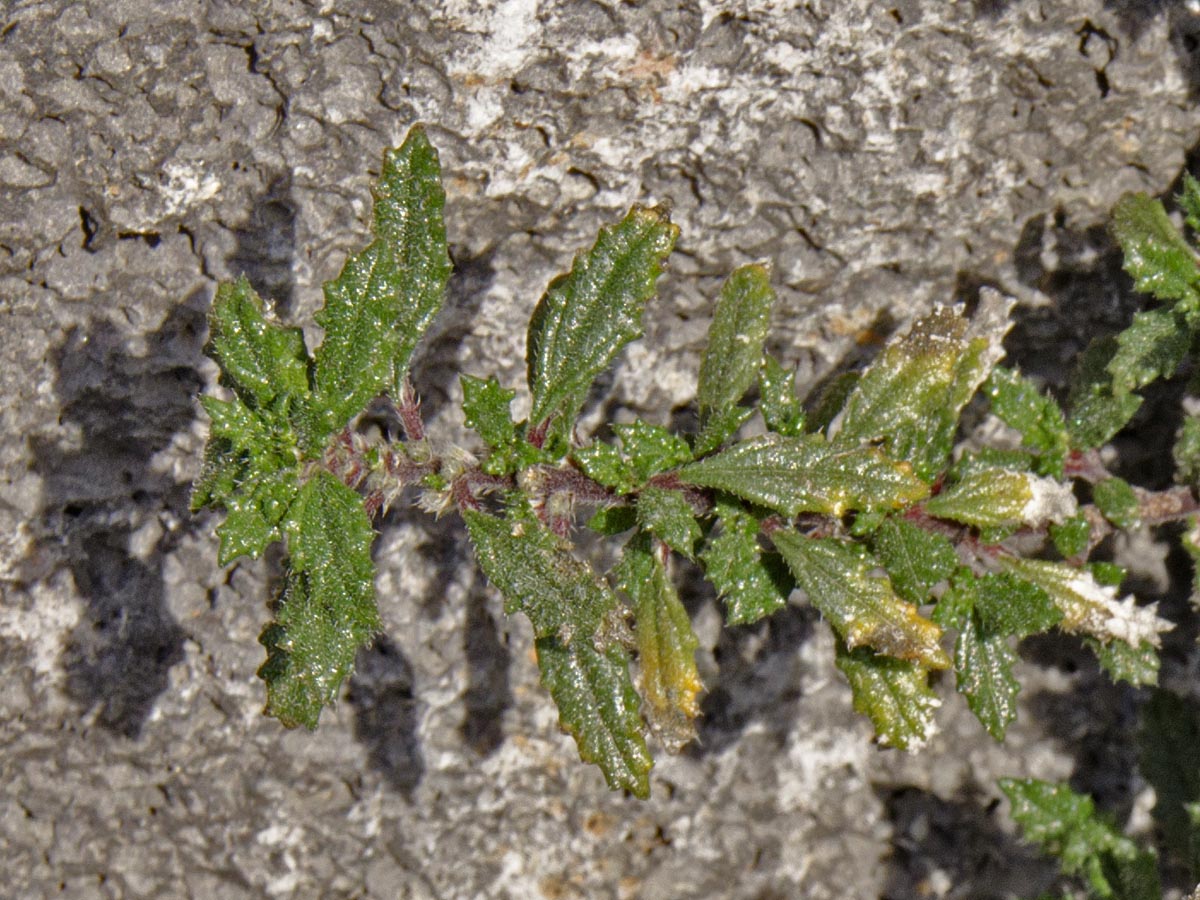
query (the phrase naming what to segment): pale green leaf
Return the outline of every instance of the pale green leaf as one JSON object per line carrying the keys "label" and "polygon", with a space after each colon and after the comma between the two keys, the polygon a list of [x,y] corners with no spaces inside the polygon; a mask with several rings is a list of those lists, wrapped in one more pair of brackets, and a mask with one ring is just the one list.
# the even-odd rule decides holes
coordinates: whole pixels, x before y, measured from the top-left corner
{"label": "pale green leaf", "polygon": [[686,483],[722,490],[791,516],[803,511],[840,515],[850,510],[893,509],[918,501],[928,494],[929,487],[913,475],[908,464],[891,460],[873,447],[846,448],[833,445],[817,433],[795,437],[765,435],[739,443],[721,452],[679,469],[679,479]]}
{"label": "pale green leaf", "polygon": [[646,537],[639,534],[626,545],[620,563],[613,573],[618,587],[632,599],[635,619],[634,625],[640,672],[640,686],[646,716],[655,735],[674,752],[695,737],[694,719],[700,714],[698,695],[703,688],[694,660],[698,642],[686,612],[662,562]]}
{"label": "pale green leaf", "polygon": [[1096,506],[1107,519],[1119,528],[1127,528],[1136,524],[1140,518],[1141,510],[1137,494],[1129,483],[1120,478],[1112,477],[1093,484],[1093,500]]}
{"label": "pale green leaf", "polygon": [[918,662],[926,668],[946,668],[951,663],[939,644],[942,632],[938,625],[920,615],[916,606],[897,597],[888,578],[874,574],[879,565],[857,544],[832,538],[809,538],[789,529],[778,529],[770,537],[809,599],[851,649],[866,645],[885,655]]}
{"label": "pale green leaf", "polygon": [[1196,301],[1198,275],[1195,255],[1173,224],[1159,201],[1144,194],[1125,194],[1113,210],[1113,232],[1124,253],[1124,268],[1134,280],[1136,291],[1152,294],[1162,300]]}
{"label": "pale green leaf", "polygon": [[993,468],[975,471],[926,501],[924,510],[931,515],[983,528],[1024,525],[1039,527],[1049,522],[1064,522],[1076,513],[1077,505],[1069,486],[1053,479],[1004,469]]}
{"label": "pale green leaf", "polygon": [[904,750],[915,751],[925,746],[936,731],[934,713],[940,702],[928,685],[928,671],[916,663],[876,654],[867,648],[849,650],[839,643],[836,664],[846,677],[852,690],[854,709],[871,720],[880,743]]}
{"label": "pale green leaf", "polygon": [[548,442],[565,444],[594,379],[609,365],[623,347],[642,333],[641,321],[644,304],[653,295],[662,264],[674,245],[678,232],[661,209],[634,207],[619,224],[602,229],[594,247],[577,255],[571,272],[554,280],[538,304],[529,323],[527,343],[528,382],[532,397],[531,424],[538,427],[549,424]]}
{"label": "pale green leaf", "polygon": [[653,764],[646,744],[639,712],[639,698],[630,678],[626,651],[618,643],[599,650],[589,638],[565,644],[555,636],[537,639],[536,647],[542,682],[556,702],[562,727],[575,738],[582,760],[599,765],[610,788],[627,790],[643,800],[649,796],[649,771]]}
{"label": "pale green leaf", "polygon": [[357,651],[381,628],[373,588],[374,570],[370,552],[374,534],[359,496],[327,472],[317,472],[301,489],[288,510],[285,524],[290,560],[287,584],[274,621],[259,638],[268,651],[268,658],[258,673],[267,684],[267,712],[289,727],[300,725],[315,728],[322,708],[335,702],[341,685],[351,672]]}
{"label": "pale green leaf", "polygon": [[1112,376],[1112,391],[1119,396],[1158,379],[1172,376],[1180,366],[1190,347],[1192,335],[1186,324],[1178,314],[1169,308],[1158,308],[1134,314],[1132,323],[1124,330],[1116,335],[1117,351],[1105,367]]}
{"label": "pale green leaf", "polygon": [[373,241],[362,251],[347,258],[339,278],[324,285],[325,305],[315,318],[325,330],[325,338],[315,355],[314,443],[345,426],[374,397],[387,389],[397,393],[414,349],[440,308],[451,269],[443,219],[444,197],[438,155],[420,126],[413,126],[402,146],[384,153],[383,168],[374,192]]}
{"label": "pale green leaf", "polygon": [[503,388],[494,375],[485,381],[465,374],[460,377],[464,397],[463,404],[465,424],[477,433],[489,448],[501,448],[517,440],[516,427],[510,415],[510,404],[515,395],[515,391]]}
{"label": "pale green leaf", "polygon": [[715,506],[718,534],[709,538],[701,555],[706,575],[724,601],[727,625],[741,625],[753,623],[783,607],[793,587],[793,580],[777,554],[765,552],[758,542],[759,520],[738,504],[718,498]]}
{"label": "pale green leaf", "polygon": [[1085,637],[1083,642],[1096,656],[1101,667],[1114,682],[1125,682],[1135,687],[1157,685],[1161,660],[1155,647],[1148,642],[1143,641],[1136,648],[1122,641],[1111,641],[1104,643],[1095,638]]}
{"label": "pale green leaf", "polygon": [[504,517],[464,509],[463,514],[481,567],[489,580],[504,596],[506,613],[523,612],[529,617],[538,638],[552,636],[564,647],[577,642],[591,642],[605,615],[619,604],[617,598],[586,564],[561,546],[560,541],[528,509],[511,509]]}

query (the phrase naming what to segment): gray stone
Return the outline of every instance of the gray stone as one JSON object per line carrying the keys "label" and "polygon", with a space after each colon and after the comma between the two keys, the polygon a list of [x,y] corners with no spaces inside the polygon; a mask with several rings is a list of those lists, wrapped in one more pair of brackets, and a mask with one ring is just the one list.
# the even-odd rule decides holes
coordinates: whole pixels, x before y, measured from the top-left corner
{"label": "gray stone", "polygon": [[1033,896],[1051,883],[1052,867],[1015,842],[1004,816],[989,806],[999,775],[1072,776],[1119,808],[1133,803],[1132,697],[1082,666],[1068,642],[1046,642],[1025,653],[1021,718],[1004,745],[992,744],[945,682],[940,736],[916,758],[876,749],[832,663],[832,638],[810,610],[792,608],[753,628],[722,631],[711,595],[688,592],[707,640],[700,656],[709,690],[699,745],[658,762],[649,803],[608,793],[598,772],[581,764],[538,681],[527,623],[505,619],[455,524],[402,509],[383,528],[377,556],[386,639],[362,656],[356,680],[316,733],[289,733],[261,715],[258,635],[281,577],[279,557],[218,569],[212,517],[186,511],[205,433],[195,396],[216,374],[201,352],[214,284],[245,271],[285,320],[307,324],[346,254],[364,244],[380,154],[422,120],[442,155],[455,274],[448,304],[418,356],[416,378],[437,435],[466,441],[456,402],[460,371],[522,385],[525,319],[549,279],[633,202],[668,202],[683,233],[640,342],[628,350],[584,422],[687,414],[713,300],[732,266],[767,258],[780,299],[770,347],[813,382],[868,353],[882,335],[931,306],[995,284],[1024,301],[1012,355],[1053,380],[1091,334],[1120,327],[1132,311],[1102,226],[1124,190],[1166,191],[1200,137],[1197,17],[1188,4],[1065,2],[646,2],[275,3],[16,0],[0,16],[0,689],[0,866],[12,897],[571,898]]}

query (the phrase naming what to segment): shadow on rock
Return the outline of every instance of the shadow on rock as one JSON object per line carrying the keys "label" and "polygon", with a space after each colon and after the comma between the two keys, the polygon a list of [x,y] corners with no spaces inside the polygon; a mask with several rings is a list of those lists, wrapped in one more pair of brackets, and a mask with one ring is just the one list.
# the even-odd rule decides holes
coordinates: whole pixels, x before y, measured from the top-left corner
{"label": "shadow on rock", "polygon": [[94,320],[87,328],[73,329],[55,353],[56,391],[62,402],[60,422],[67,437],[37,436],[30,439],[35,469],[43,479],[43,549],[50,548],[69,568],[88,607],[67,641],[62,656],[68,694],[89,713],[99,707],[97,722],[108,731],[137,738],[157,696],[166,688],[169,669],[182,659],[184,634],[164,603],[163,557],[174,540],[175,525],[187,515],[188,485],[177,482],[169,470],[155,469],[154,458],[194,419],[194,398],[203,382],[196,368],[205,329],[201,297],[195,294],[175,309],[157,331],[147,336],[145,353],[133,354],[127,349],[128,337],[107,320]]}
{"label": "shadow on rock", "polygon": [[406,796],[410,796],[423,777],[424,765],[417,733],[420,717],[420,705],[414,694],[413,668],[398,647],[388,637],[379,637],[371,648],[362,650],[358,653],[355,673],[350,682],[348,700],[355,710],[354,735],[367,748],[370,765],[385,776],[391,786]]}
{"label": "shadow on rock", "polygon": [[488,609],[483,581],[481,577],[467,599],[467,613],[464,639],[469,681],[464,698],[465,712],[460,731],[465,742],[479,755],[488,756],[498,748],[504,739],[503,714],[512,702],[509,673],[511,658],[500,628]]}

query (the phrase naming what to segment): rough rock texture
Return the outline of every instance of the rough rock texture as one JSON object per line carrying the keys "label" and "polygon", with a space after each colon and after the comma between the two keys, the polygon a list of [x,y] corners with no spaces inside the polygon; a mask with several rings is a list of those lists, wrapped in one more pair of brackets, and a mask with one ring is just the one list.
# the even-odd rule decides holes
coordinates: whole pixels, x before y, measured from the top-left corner
{"label": "rough rock texture", "polygon": [[1006,746],[993,745],[946,685],[941,735],[917,758],[875,750],[834,668],[828,632],[809,609],[792,609],[759,626],[724,632],[711,595],[690,591],[708,689],[700,745],[657,766],[648,804],[612,795],[576,755],[538,684],[525,623],[504,620],[454,524],[402,511],[384,527],[377,555],[387,637],[363,655],[347,697],[316,734],[287,732],[261,715],[259,632],[279,561],[216,567],[212,519],[185,511],[205,430],[193,397],[215,374],[201,353],[213,284],[244,270],[284,319],[306,322],[346,252],[362,244],[381,152],[421,119],[442,152],[455,273],[450,299],[418,361],[418,384],[439,433],[459,438],[457,371],[521,383],[525,317],[548,279],[630,202],[669,202],[684,236],[645,326],[590,415],[686,421],[710,307],[722,275],[749,258],[771,259],[781,303],[771,348],[817,379],[929,305],[994,283],[1025,301],[1012,354],[1052,378],[1092,331],[1119,327],[1131,312],[1102,223],[1123,190],[1166,190],[1200,137],[1200,17],[1189,4],[1133,0],[817,2],[451,0],[445,3],[14,0],[0,15],[0,855],[9,897],[150,898],[868,898],[1032,896],[1052,882],[1052,867],[1014,842],[993,782],[1001,774],[1067,778],[1146,827],[1128,736],[1136,696],[1103,681],[1070,641],[1027,647],[1022,717]]}

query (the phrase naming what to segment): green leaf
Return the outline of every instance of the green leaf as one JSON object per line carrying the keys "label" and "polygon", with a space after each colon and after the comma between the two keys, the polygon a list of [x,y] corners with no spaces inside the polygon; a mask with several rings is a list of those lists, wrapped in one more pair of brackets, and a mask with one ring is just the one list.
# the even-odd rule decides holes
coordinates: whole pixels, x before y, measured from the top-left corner
{"label": "green leaf", "polygon": [[642,528],[659,538],[673,550],[690,559],[695,558],[695,548],[702,535],[695,513],[690,504],[679,491],[647,486],[639,494],[636,507],[638,520]]}
{"label": "green leaf", "polygon": [[1012,674],[1012,667],[1017,658],[1004,634],[990,633],[984,628],[978,613],[972,613],[960,629],[955,645],[954,664],[957,675],[956,689],[966,698],[969,707],[993,738],[1002,742],[1008,726],[1017,718],[1017,696],[1021,687]]}
{"label": "green leaf", "polygon": [[637,514],[634,507],[625,505],[617,505],[598,509],[587,523],[587,527],[603,535],[616,536],[637,526]]}
{"label": "green leaf", "polygon": [[916,663],[878,655],[867,649],[848,650],[839,642],[836,665],[848,679],[852,692],[854,709],[871,720],[880,743],[913,752],[926,745],[935,732],[934,712],[941,702],[928,686],[928,671]]}
{"label": "green leaf", "polygon": [[1012,803],[1012,818],[1021,826],[1024,838],[1058,857],[1063,871],[1069,874],[1084,873],[1099,897],[1114,898],[1120,897],[1105,874],[1106,857],[1122,860],[1133,861],[1143,855],[1131,841],[1098,816],[1091,798],[1072,792],[1066,785],[1054,784],[1034,779],[1000,779],[999,786]]}
{"label": "green leaf", "polygon": [[225,503],[226,519],[216,530],[220,540],[217,564],[224,566],[243,555],[258,559],[270,544],[282,537],[281,524],[300,490],[296,471],[287,469],[264,471],[250,468],[239,483],[236,494]]}
{"label": "green leaf", "polygon": [[302,332],[299,328],[286,328],[270,322],[264,317],[262,302],[244,275],[234,283],[220,284],[210,314],[210,336],[209,353],[221,369],[222,383],[228,385],[251,410],[278,408],[285,413],[302,404],[309,393],[307,369],[308,359]]}
{"label": "green leaf", "polygon": [[357,651],[380,629],[373,584],[374,569],[370,552],[374,534],[360,496],[328,473],[319,471],[302,487],[287,513],[286,527],[291,566],[275,620],[259,638],[269,653],[258,674],[267,684],[267,711],[288,727],[300,725],[315,729],[322,707],[335,702],[342,683],[351,672]]}
{"label": "green leaf", "polygon": [[1191,342],[1191,334],[1185,322],[1170,308],[1158,308],[1135,314],[1132,323],[1123,331],[1116,335],[1117,351],[1106,367],[1112,378],[1112,392],[1118,396],[1141,387],[1155,380],[1173,375],[1186,355]]}
{"label": "green leaf", "polygon": [[778,529],[771,534],[772,540],[812,604],[819,610],[850,649],[866,645],[887,656],[919,662],[926,668],[947,668],[951,663],[939,644],[942,631],[935,623],[920,616],[916,607],[897,596],[887,578],[873,574],[880,566],[858,544],[831,538],[809,538],[789,529]]}
{"label": "green leaf", "polygon": [[1068,429],[1074,446],[1081,449],[1096,448],[1107,442],[1131,420],[1141,405],[1143,399],[1137,394],[1114,392],[1111,373],[1107,369],[1108,362],[1116,355],[1119,349],[1117,339],[1110,336],[1092,342],[1080,358],[1078,369],[1072,383],[1069,399]]}
{"label": "green leaf", "polygon": [[464,394],[463,407],[466,425],[477,433],[489,448],[495,449],[510,445],[517,439],[516,428],[510,413],[510,404],[516,392],[502,387],[494,375],[485,381],[465,374],[459,377]]}
{"label": "green leaf", "polygon": [[629,676],[627,654],[620,645],[614,643],[601,651],[591,640],[575,640],[566,645],[556,637],[548,636],[537,640],[536,647],[542,682],[556,702],[562,727],[575,738],[582,760],[598,765],[611,789],[624,789],[645,800],[650,795],[649,771],[653,763],[647,748],[638,709],[639,699]]}
{"label": "green leaf", "polygon": [[724,600],[727,625],[750,624],[780,609],[785,605],[794,583],[777,554],[765,552],[758,543],[759,520],[737,504],[718,498],[715,507],[715,515],[719,530],[718,536],[710,538],[701,554],[706,576]]}
{"label": "green leaf", "polygon": [[1124,269],[1134,279],[1136,291],[1152,294],[1162,300],[1192,301],[1196,299],[1197,266],[1193,252],[1170,220],[1160,201],[1143,194],[1127,194],[1119,200],[1113,211],[1113,232],[1124,253]]}
{"label": "green leaf", "polygon": [[1096,483],[1093,487],[1093,499],[1096,505],[1108,520],[1119,528],[1129,528],[1140,520],[1140,505],[1134,489],[1123,479],[1112,477]]}
{"label": "green leaf", "polygon": [[816,433],[797,437],[766,435],[736,444],[719,453],[679,469],[682,482],[725,491],[792,516],[804,511],[840,515],[849,510],[895,509],[926,497],[929,487],[911,474],[911,466],[891,460],[873,447],[846,448],[833,445]]}
{"label": "green leaf", "polygon": [[594,379],[609,365],[625,344],[641,335],[642,309],[654,292],[662,264],[674,245],[678,232],[662,209],[633,208],[620,224],[602,229],[593,249],[577,255],[571,272],[554,280],[538,304],[529,323],[527,343],[528,381],[532,397],[531,424],[551,423],[546,446],[565,444]]}
{"label": "green leaf", "polygon": [[1122,641],[1111,641],[1106,644],[1095,638],[1085,637],[1083,641],[1095,654],[1101,667],[1114,682],[1123,681],[1137,687],[1147,685],[1152,686],[1157,684],[1161,661],[1154,646],[1144,640],[1136,648]]}
{"label": "green leaf", "polygon": [[658,425],[653,425],[639,420],[631,424],[612,426],[612,430],[620,439],[624,453],[628,458],[640,485],[654,475],[675,467],[692,459],[692,451],[685,439]]}
{"label": "green leaf", "polygon": [[1055,562],[1001,556],[997,559],[1005,569],[1045,591],[1063,615],[1061,627],[1064,631],[1092,636],[1104,643],[1117,639],[1137,648],[1144,642],[1157,647],[1160,642],[1159,634],[1174,627],[1171,623],[1158,617],[1156,605],[1138,606],[1133,596],[1118,602],[1115,588],[1098,583],[1090,571]]}
{"label": "green leaf", "polygon": [[925,502],[925,512],[937,517],[950,519],[983,528],[1025,525],[1036,527],[1052,522],[1061,522],[1076,514],[1077,505],[1070,487],[1053,479],[1002,469],[987,469],[973,472]]}
{"label": "green leaf", "polygon": [[1081,512],[1059,524],[1050,524],[1049,533],[1056,549],[1065,559],[1080,556],[1086,553],[1091,540],[1091,526],[1085,514]]}
{"label": "green leaf", "polygon": [[739,267],[729,277],[724,286],[714,314],[707,347],[701,361],[697,397],[702,431],[698,444],[710,449],[722,444],[741,423],[729,414],[754,382],[762,362],[764,342],[768,331],[771,310],[775,300],[767,269],[758,264]]}
{"label": "green leaf", "polygon": [[633,492],[640,480],[632,466],[615,446],[601,441],[596,441],[588,446],[574,449],[571,454],[571,458],[588,477],[621,495]]}
{"label": "green leaf", "polygon": [[526,508],[517,508],[503,517],[465,509],[463,515],[481,567],[488,579],[504,596],[506,613],[523,612],[529,617],[538,638],[552,636],[564,647],[579,642],[591,642],[606,614],[617,607],[619,601],[606,584],[597,577],[590,567],[562,547],[559,540]]}
{"label": "green leaf", "polygon": [[646,535],[637,535],[626,544],[620,564],[613,572],[618,588],[632,598],[635,620],[635,632],[641,678],[639,684],[645,704],[644,710],[653,732],[673,753],[695,737],[694,720],[700,712],[697,696],[703,688],[695,663],[695,652],[698,642],[687,614],[661,560]]}
{"label": "green leaf", "polygon": [[804,433],[805,421],[805,412],[795,391],[795,371],[786,369],[772,356],[768,354],[764,356],[759,378],[760,408],[768,430],[786,436],[798,436]]}
{"label": "green leaf", "polygon": [[1189,173],[1184,171],[1183,178],[1183,191],[1175,198],[1185,215],[1185,220],[1188,226],[1194,232],[1200,232],[1200,182]]}
{"label": "green leaf", "polygon": [[1031,380],[1014,371],[998,366],[992,372],[983,389],[991,404],[993,412],[1004,422],[1021,433],[1024,446],[1036,450],[1039,454],[1037,471],[1041,474],[1062,478],[1064,460],[1069,448],[1069,440],[1063,413],[1052,398],[1042,393]]}
{"label": "green leaf", "polygon": [[414,349],[441,306],[451,268],[443,219],[444,198],[438,155],[420,126],[413,126],[401,148],[385,151],[380,179],[374,190],[373,242],[362,251],[348,257],[338,278],[324,285],[325,305],[315,318],[325,331],[324,340],[315,355],[316,404],[313,445],[344,426],[384,389],[398,392]]}
{"label": "green leaf", "polygon": [[986,378],[1002,353],[1000,342],[1008,328],[1008,312],[1013,302],[993,293],[983,300],[975,321],[968,323],[958,308],[942,308],[915,322],[908,334],[891,342],[863,375],[847,399],[839,418],[829,425],[830,438],[843,446],[879,441],[893,458],[910,462],[919,477],[932,481],[950,454],[960,412]]}
{"label": "green leaf", "polygon": [[973,608],[979,616],[981,625],[989,633],[1022,638],[1047,631],[1062,621],[1063,613],[1054,603],[1046,591],[1009,573],[986,574],[973,580],[970,587],[973,597]]}
{"label": "green leaf", "polygon": [[1140,852],[1132,856],[1127,856],[1123,854],[1107,853],[1101,857],[1101,873],[1113,892],[1113,897],[1119,900],[1161,900],[1164,896],[1158,870],[1158,860],[1152,852]]}
{"label": "green leaf", "polygon": [[919,605],[925,602],[932,587],[951,574],[958,564],[958,556],[952,544],[943,536],[931,533],[905,520],[889,517],[875,533],[872,542],[872,549],[886,570],[897,593],[908,602]]}
{"label": "green leaf", "polygon": [[1200,417],[1188,415],[1184,419],[1172,452],[1176,468],[1176,478],[1179,482],[1194,486],[1200,483]]}

